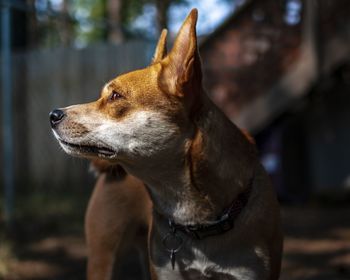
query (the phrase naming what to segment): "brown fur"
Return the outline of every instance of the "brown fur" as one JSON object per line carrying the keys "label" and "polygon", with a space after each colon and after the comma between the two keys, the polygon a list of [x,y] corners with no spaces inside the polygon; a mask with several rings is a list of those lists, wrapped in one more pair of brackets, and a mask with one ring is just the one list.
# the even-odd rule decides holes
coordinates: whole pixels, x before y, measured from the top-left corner
{"label": "brown fur", "polygon": [[[65,118],[53,129],[64,150],[73,155],[92,158],[101,157],[107,159],[113,164],[119,164],[131,174],[146,183],[154,208],[149,247],[152,266],[159,279],[258,279],[275,280],[279,277],[282,243],[278,203],[269,179],[259,161],[255,147],[250,138],[234,125],[210,100],[203,89],[200,57],[198,53],[196,31],[197,10],[193,10],[182,25],[171,52],[166,55],[165,44],[166,31],[162,33],[152,64],[146,68],[121,75],[107,84],[102,91],[100,99],[95,102],[65,108]],[[123,241],[125,231],[135,232],[133,228],[141,223],[136,218],[147,209],[148,202],[137,195],[121,189],[138,190],[138,179],[128,176],[109,191],[100,192],[101,188],[96,188],[87,216],[88,234],[89,248],[107,238],[106,250]],[[239,194],[252,185],[248,202],[236,220],[234,229],[223,234],[200,240],[193,239],[181,232],[176,233],[184,240],[184,246],[177,254],[175,269],[171,268],[169,254],[162,244],[162,240],[169,232],[168,218],[179,224],[186,225],[209,224],[217,219]],[[90,259],[102,259],[102,263],[89,270],[89,274],[93,274],[99,265],[111,266],[111,252],[106,259],[97,249],[95,254],[90,254]],[[125,208],[125,197],[120,198],[126,192],[130,202]],[[115,223],[117,217],[123,222]],[[118,99],[112,96],[118,92]]]}

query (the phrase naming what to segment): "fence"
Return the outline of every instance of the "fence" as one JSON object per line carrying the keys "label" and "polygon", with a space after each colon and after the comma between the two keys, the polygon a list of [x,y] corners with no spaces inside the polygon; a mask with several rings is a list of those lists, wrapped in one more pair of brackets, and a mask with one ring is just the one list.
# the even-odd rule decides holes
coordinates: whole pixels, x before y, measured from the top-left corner
{"label": "fence", "polygon": [[[87,163],[79,159],[72,159],[62,152],[51,133],[48,118],[48,112],[54,108],[63,107],[71,104],[87,102],[96,99],[104,83],[120,73],[147,65],[150,59],[153,47],[150,42],[130,42],[116,46],[102,44],[79,50],[71,49],[60,49],[37,51],[12,55],[12,88],[14,120],[14,168],[16,191],[21,189],[69,187],[86,184]],[[1,165],[7,165],[3,161]]]}

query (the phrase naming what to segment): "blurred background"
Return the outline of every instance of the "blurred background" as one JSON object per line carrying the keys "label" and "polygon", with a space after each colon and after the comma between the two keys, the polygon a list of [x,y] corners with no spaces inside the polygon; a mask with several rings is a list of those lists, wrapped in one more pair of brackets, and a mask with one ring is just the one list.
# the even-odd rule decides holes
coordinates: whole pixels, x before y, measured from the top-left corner
{"label": "blurred background", "polygon": [[[210,96],[232,121],[246,129],[255,137],[262,163],[270,174],[282,205],[282,213],[285,235],[285,248],[281,279],[350,279],[350,12],[350,2],[346,0],[130,0],[0,0],[1,55],[0,178],[0,279],[85,279],[86,252],[83,233],[84,212],[94,184],[94,177],[88,171],[88,161],[70,158],[62,152],[51,134],[47,114],[54,108],[96,99],[103,84],[122,72],[146,66],[150,61],[160,30],[165,27],[170,31],[170,45],[183,19],[193,6],[199,9],[198,33],[206,87]],[[125,264],[123,279],[138,279],[133,268]],[[132,250],[129,257],[131,263],[136,257]]]}

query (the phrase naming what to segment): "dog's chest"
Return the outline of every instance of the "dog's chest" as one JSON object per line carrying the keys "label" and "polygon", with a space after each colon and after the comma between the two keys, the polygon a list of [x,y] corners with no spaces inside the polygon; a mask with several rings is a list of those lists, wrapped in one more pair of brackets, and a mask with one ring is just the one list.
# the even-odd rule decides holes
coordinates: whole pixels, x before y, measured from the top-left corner
{"label": "dog's chest", "polygon": [[239,271],[242,269],[221,269],[215,266],[205,266],[201,267],[197,264],[184,268],[181,272],[177,269],[173,270],[171,267],[161,268],[158,274],[161,277],[158,279],[176,280],[174,279],[193,280],[203,280],[207,279],[214,280],[227,280],[250,279],[256,279],[251,277],[246,278],[247,274],[247,271]]}
{"label": "dog's chest", "polygon": [[172,271],[164,271],[161,273],[159,273],[160,279],[175,280],[183,279],[184,280],[204,280],[208,279],[213,280],[235,280],[242,279],[225,273],[215,272],[211,272],[204,274],[200,271],[192,269],[187,271],[182,271],[181,273]]}
{"label": "dog's chest", "polygon": [[200,272],[195,270],[192,271],[190,269],[187,273],[189,277],[187,278],[190,279],[200,279],[223,280],[235,280],[239,279],[234,276],[224,273],[216,272],[214,271],[207,273],[204,275]]}
{"label": "dog's chest", "polygon": [[222,280],[255,279],[255,273],[246,267],[236,266],[231,267],[229,266],[223,267],[217,262],[212,261],[207,258],[201,251],[194,250],[187,256],[178,256],[174,271],[169,263],[158,270],[159,279],[176,280],[174,279],[193,280],[205,279],[218,280]]}
{"label": "dog's chest", "polygon": [[184,279],[215,279],[232,280],[241,279],[239,278],[238,278],[231,273],[234,271],[219,271],[221,270],[219,267],[211,265],[207,266],[200,267],[198,264],[190,266],[184,271],[183,276],[184,274]]}

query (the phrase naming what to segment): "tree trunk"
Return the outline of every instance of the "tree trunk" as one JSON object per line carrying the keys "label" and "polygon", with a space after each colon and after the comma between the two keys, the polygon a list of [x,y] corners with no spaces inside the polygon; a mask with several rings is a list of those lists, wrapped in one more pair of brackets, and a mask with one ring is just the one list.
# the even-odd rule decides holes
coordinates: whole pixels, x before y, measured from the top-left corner
{"label": "tree trunk", "polygon": [[63,17],[61,22],[60,23],[61,26],[60,35],[63,46],[65,46],[66,47],[71,45],[72,43],[74,34],[73,33],[73,23],[71,17],[70,19],[69,10],[69,0],[64,0],[62,4],[62,15]]}
{"label": "tree trunk", "polygon": [[123,41],[123,34],[121,26],[121,17],[122,1],[120,0],[107,0],[106,8],[107,8],[108,29],[107,34],[108,40],[113,43],[117,44]]}
{"label": "tree trunk", "polygon": [[156,0],[155,2],[157,10],[157,25],[158,33],[160,34],[163,28],[167,28],[168,26],[168,12],[170,4],[170,1],[168,0]]}
{"label": "tree trunk", "polygon": [[35,0],[27,0],[27,4],[29,8],[32,12],[28,13],[27,18],[27,32],[28,40],[27,44],[29,49],[33,49],[38,46],[39,41],[38,30],[38,24],[36,16],[35,7]]}

